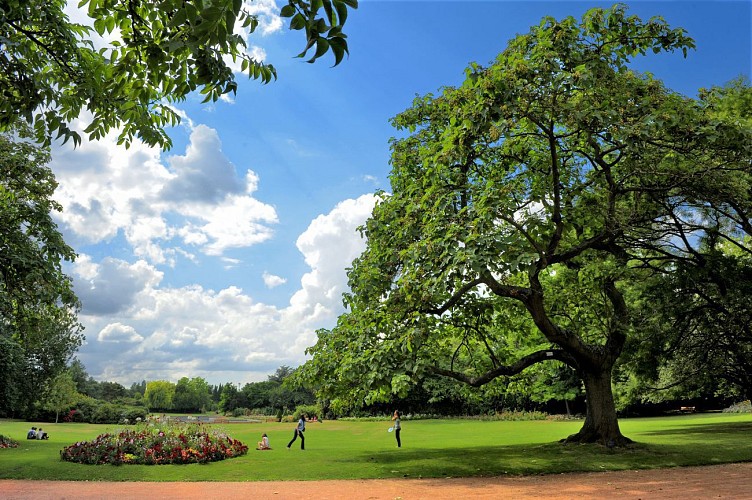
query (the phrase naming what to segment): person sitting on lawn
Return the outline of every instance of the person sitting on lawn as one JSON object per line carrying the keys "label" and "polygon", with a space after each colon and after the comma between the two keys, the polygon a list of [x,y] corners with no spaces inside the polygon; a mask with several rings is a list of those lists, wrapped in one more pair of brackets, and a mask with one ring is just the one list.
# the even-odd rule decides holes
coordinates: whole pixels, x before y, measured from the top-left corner
{"label": "person sitting on lawn", "polygon": [[36,427],[32,426],[30,430],[28,431],[27,435],[27,439],[36,439],[36,431],[37,433]]}
{"label": "person sitting on lawn", "polygon": [[38,440],[45,440],[49,439],[49,435],[40,427],[37,431],[37,432],[36,436]]}
{"label": "person sitting on lawn", "polygon": [[257,443],[257,450],[271,450],[269,440],[266,433],[263,433],[261,441]]}

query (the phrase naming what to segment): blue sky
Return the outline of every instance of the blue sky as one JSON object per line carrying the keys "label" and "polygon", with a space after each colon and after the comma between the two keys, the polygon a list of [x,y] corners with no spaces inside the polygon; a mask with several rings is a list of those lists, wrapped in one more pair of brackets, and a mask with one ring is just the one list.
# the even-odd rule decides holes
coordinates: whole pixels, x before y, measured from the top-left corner
{"label": "blue sky", "polygon": [[[332,327],[342,310],[341,295],[346,289],[345,269],[365,246],[355,229],[370,215],[376,189],[389,190],[389,138],[396,134],[388,120],[409,106],[415,95],[438,91],[442,86],[459,85],[470,62],[489,64],[515,34],[525,33],[545,15],[580,17],[588,8],[612,5],[598,2],[424,1],[363,1],[346,23],[351,56],[333,69],[330,55],[311,65],[293,57],[305,45],[301,33],[286,31],[272,0],[250,2],[263,20],[260,29],[249,37],[249,50],[276,66],[280,78],[266,86],[239,75],[239,93],[229,100],[204,105],[198,95],[178,105],[184,123],[169,131],[175,146],[166,153],[137,144],[125,151],[110,138],[73,149],[68,145],[55,147],[51,164],[60,184],[56,196],[65,208],[57,223],[80,257],[67,270],[82,301],[86,341],[77,354],[92,377],[128,384],[138,381],[200,376],[213,383],[262,381],[280,365],[297,366],[305,360],[304,349],[315,342],[315,329]],[[628,2],[629,12],[644,19],[660,14],[674,27],[684,27],[698,44],[685,60],[680,54],[653,55],[634,60],[633,68],[654,73],[673,89],[694,97],[698,88],[721,84],[742,74],[749,77],[752,64],[752,3],[727,1],[663,2]],[[70,5],[70,16],[82,20]]]}

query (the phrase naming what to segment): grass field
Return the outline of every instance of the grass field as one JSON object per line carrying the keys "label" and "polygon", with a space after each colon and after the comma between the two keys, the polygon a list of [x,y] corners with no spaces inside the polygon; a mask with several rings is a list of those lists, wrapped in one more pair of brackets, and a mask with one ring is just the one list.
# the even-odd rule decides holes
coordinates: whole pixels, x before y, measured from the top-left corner
{"label": "grass field", "polygon": [[[698,414],[669,417],[620,420],[622,432],[638,443],[628,450],[611,451],[598,445],[560,445],[557,440],[579,430],[582,422],[534,421],[509,422],[464,420],[403,420],[402,448],[397,449],[393,434],[387,432],[390,422],[330,421],[307,424],[306,451],[300,451],[298,439],[291,450],[286,449],[294,423],[245,423],[221,425],[230,435],[248,444],[251,449],[246,456],[209,464],[145,466],[139,465],[82,465],[59,460],[59,452],[65,445],[91,439],[118,426],[62,423],[40,425],[52,435],[49,441],[25,441],[26,430],[34,423],[0,420],[0,433],[18,439],[20,446],[14,449],[0,449],[0,479],[95,480],[120,481],[231,481],[483,476],[533,474],[654,468],[752,461],[752,447],[748,444],[752,429],[752,414]],[[263,431],[269,435],[273,450],[264,452],[253,450]]]}

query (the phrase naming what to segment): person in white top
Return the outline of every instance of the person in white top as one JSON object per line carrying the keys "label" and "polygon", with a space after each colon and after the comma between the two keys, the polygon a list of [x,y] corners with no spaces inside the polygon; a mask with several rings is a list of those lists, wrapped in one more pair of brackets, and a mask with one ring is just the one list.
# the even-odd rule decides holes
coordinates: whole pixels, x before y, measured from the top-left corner
{"label": "person in white top", "polygon": [[305,450],[304,441],[305,443],[304,435],[306,419],[305,414],[301,415],[297,425],[294,431],[294,435],[291,441],[288,443],[287,448],[289,449],[295,440],[300,436],[301,442],[301,450]]}
{"label": "person in white top", "polygon": [[262,439],[257,445],[257,450],[269,450],[271,449],[269,441],[269,439],[266,433],[263,433],[262,438]]}
{"label": "person in white top", "polygon": [[392,419],[394,423],[393,427],[397,443],[397,447],[401,447],[401,438],[400,440],[401,424],[400,415],[399,411],[395,410]]}

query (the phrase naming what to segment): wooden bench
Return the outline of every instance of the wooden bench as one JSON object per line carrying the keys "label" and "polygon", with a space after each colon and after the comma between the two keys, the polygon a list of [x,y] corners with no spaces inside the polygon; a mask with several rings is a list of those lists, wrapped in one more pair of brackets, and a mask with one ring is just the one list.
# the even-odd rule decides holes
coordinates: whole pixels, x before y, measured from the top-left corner
{"label": "wooden bench", "polygon": [[680,412],[683,413],[693,413],[696,411],[696,407],[694,406],[684,406],[680,407]]}

